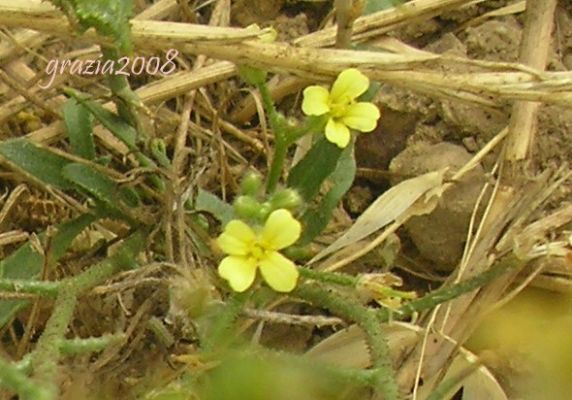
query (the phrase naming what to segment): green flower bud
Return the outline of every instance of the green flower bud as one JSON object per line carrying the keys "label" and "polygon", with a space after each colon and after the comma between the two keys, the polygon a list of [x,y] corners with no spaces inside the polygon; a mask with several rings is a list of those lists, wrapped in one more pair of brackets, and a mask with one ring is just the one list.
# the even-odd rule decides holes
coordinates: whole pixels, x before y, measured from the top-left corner
{"label": "green flower bud", "polygon": [[167,151],[165,142],[161,139],[157,138],[153,138],[150,143],[150,147],[153,158],[163,167],[168,168],[171,162],[167,155]]}
{"label": "green flower bud", "polygon": [[260,205],[258,212],[257,218],[261,221],[266,221],[269,215],[274,209],[271,204],[270,202],[264,202],[264,203]]}
{"label": "green flower bud", "polygon": [[292,189],[284,189],[280,190],[273,195],[270,201],[273,209],[278,209],[282,208],[290,210],[294,210],[300,206],[302,202],[302,199],[298,192]]}
{"label": "green flower bud", "polygon": [[262,205],[254,198],[250,196],[243,195],[236,198],[233,204],[236,215],[242,219],[258,219],[259,215]]}
{"label": "green flower bud", "polygon": [[253,171],[249,171],[242,180],[240,186],[242,195],[252,196],[256,196],[262,186],[262,176],[258,173]]}

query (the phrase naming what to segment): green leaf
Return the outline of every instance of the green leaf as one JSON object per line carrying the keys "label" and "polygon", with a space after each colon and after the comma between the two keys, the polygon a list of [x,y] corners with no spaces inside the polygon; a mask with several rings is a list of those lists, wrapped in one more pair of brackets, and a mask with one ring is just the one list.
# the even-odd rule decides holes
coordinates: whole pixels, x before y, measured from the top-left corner
{"label": "green leaf", "polygon": [[379,91],[381,87],[380,83],[376,81],[372,81],[366,92],[359,97],[359,101],[364,102],[371,102],[375,97]]}
{"label": "green leaf", "polygon": [[71,163],[71,161],[45,148],[37,146],[24,138],[15,138],[0,143],[0,155],[11,165],[19,171],[32,178],[41,182],[63,190],[71,188],[71,184],[62,175],[62,169],[67,165]]}
{"label": "green leaf", "polygon": [[103,213],[113,217],[125,218],[131,221],[132,219],[127,215],[118,202],[120,199],[120,192],[118,184],[104,174],[87,165],[76,163],[71,163],[64,168],[62,172],[63,176],[78,187],[85,193],[95,200]]}
{"label": "green leaf", "polygon": [[234,211],[232,206],[211,193],[199,188],[197,196],[195,199],[195,204],[194,209],[198,211],[204,211],[210,213],[224,225],[234,218]]}
{"label": "green leaf", "polygon": [[93,160],[96,155],[92,129],[92,116],[88,109],[74,98],[70,98],[64,105],[63,109],[63,113],[68,135],[73,153],[88,160]]}
{"label": "green leaf", "polygon": [[402,2],[398,0],[367,0],[366,4],[364,8],[363,15],[367,15],[376,12],[380,11],[399,6]]}
{"label": "green leaf", "polygon": [[321,137],[308,152],[303,159],[294,166],[291,170],[288,179],[288,186],[297,190],[304,200],[309,201],[315,197],[319,192],[321,185],[324,181],[336,168],[339,158],[342,153],[342,149],[328,141],[325,137]]}
{"label": "green leaf", "polygon": [[137,132],[132,126],[123,120],[116,114],[108,110],[88,96],[78,91],[69,88],[64,91],[88,109],[99,122],[126,145],[131,152],[140,152],[136,144]]}
{"label": "green leaf", "polygon": [[[142,153],[137,144],[137,132],[133,126],[126,122],[116,114],[108,110],[98,103],[92,100],[89,96],[75,90],[69,88],[64,90],[65,93],[73,97],[90,111],[98,121],[127,146],[130,151],[135,155],[141,166],[148,168],[158,168],[156,163],[149,157]],[[162,192],[165,188],[165,182],[157,175],[151,175],[149,178],[153,185]]]}
{"label": "green leaf", "polygon": [[115,203],[118,190],[117,184],[104,174],[86,165],[78,163],[72,163],[67,165],[62,172],[63,176],[87,192],[93,197],[98,200],[111,205]]}
{"label": "green leaf", "polygon": [[61,9],[73,21],[79,23],[79,28],[83,31],[93,27],[100,35],[111,37],[121,50],[125,53],[131,52],[132,46],[129,20],[131,16],[133,7],[132,0],[50,0],[53,4]]}
{"label": "green leaf", "polygon": [[304,230],[301,238],[298,244],[303,245],[310,243],[327,225],[331,219],[332,214],[341,199],[350,188],[355,177],[356,169],[356,163],[353,154],[352,146],[348,146],[343,152],[335,170],[331,175],[329,179],[334,185],[323,198],[317,206],[308,210],[303,214],[302,219],[304,226]]}
{"label": "green leaf", "polygon": [[[42,270],[45,262],[44,256],[35,251],[29,242],[27,243],[6,258],[0,261],[0,278],[17,279],[27,279],[31,280],[36,279]],[[81,233],[85,228],[96,220],[96,217],[90,214],[84,214],[84,215],[57,226],[55,235],[51,239],[48,255],[50,265],[56,262],[63,256],[75,237]],[[26,300],[4,300],[0,302],[0,330],[12,318],[17,311],[25,307],[29,302]],[[45,233],[38,235],[40,241],[45,240]]]}

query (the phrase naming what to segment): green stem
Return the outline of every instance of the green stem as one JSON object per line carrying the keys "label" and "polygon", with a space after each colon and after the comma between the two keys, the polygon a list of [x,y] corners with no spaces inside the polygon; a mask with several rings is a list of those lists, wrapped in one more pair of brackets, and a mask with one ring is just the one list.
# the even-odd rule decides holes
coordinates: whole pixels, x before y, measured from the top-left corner
{"label": "green stem", "polygon": [[60,282],[42,281],[38,281],[15,279],[0,279],[0,291],[3,291],[15,293],[20,293],[37,294],[48,297],[56,297],[60,286]]}
{"label": "green stem", "polygon": [[62,280],[59,289],[52,313],[32,355],[32,364],[33,374],[39,385],[45,387],[50,396],[46,399],[55,399],[57,392],[56,380],[58,362],[61,356],[61,348],[68,326],[72,319],[76,303],[79,295],[89,289],[107,279],[117,272],[132,264],[145,243],[142,232],[137,232],[126,239],[121,247],[115,255],[93,266],[86,271],[74,277]]}
{"label": "green stem", "polygon": [[250,297],[250,292],[244,293],[233,293],[224,305],[223,310],[210,317],[213,319],[212,326],[201,339],[201,344],[204,350],[209,351],[213,351],[223,346],[233,339],[232,329],[236,320],[243,309],[247,301]]}
{"label": "green stem", "polygon": [[308,284],[304,284],[299,286],[293,293],[301,298],[309,301],[315,305],[323,306],[333,313],[358,324],[365,331],[373,360],[373,366],[376,370],[374,381],[377,388],[381,389],[385,400],[397,400],[399,397],[399,392],[391,362],[389,347],[382,328],[374,311],[367,308],[351,300],[338,295],[316,285]]}
{"label": "green stem", "polygon": [[[305,356],[301,357],[298,355],[290,353],[262,347],[256,349],[257,354],[261,354],[269,358],[273,361],[291,365],[302,369],[309,368],[317,371],[322,370],[339,380],[347,382],[351,384],[357,384],[365,386],[370,386],[375,385],[375,375],[377,371],[374,369],[366,369],[347,367],[337,365],[319,360],[315,360],[312,356]],[[252,353],[245,353],[247,355]]]}
{"label": "green stem", "polygon": [[270,127],[274,135],[274,144],[275,148],[270,168],[268,175],[268,179],[266,187],[267,192],[271,193],[276,189],[283,167],[289,145],[287,138],[287,128],[283,119],[276,109],[271,94],[265,81],[261,81],[256,85],[261,95],[262,101],[269,120]]}
{"label": "green stem", "polygon": [[[109,74],[107,77],[107,82],[112,92],[115,96],[114,101],[116,105],[118,114],[131,125],[135,127],[139,135],[139,139],[145,139],[147,135],[140,117],[136,108],[142,104],[138,96],[131,88],[125,75]],[[120,56],[118,49],[102,46],[101,49],[104,61],[110,60],[117,61]]]}
{"label": "green stem", "polygon": [[53,398],[53,394],[49,388],[43,387],[38,385],[26,376],[26,374],[19,369],[16,365],[13,365],[1,358],[0,359],[0,387],[4,387],[14,391],[20,396],[18,397],[29,400],[49,400]]}
{"label": "green stem", "polygon": [[301,276],[310,279],[318,281],[325,283],[329,283],[342,286],[352,287],[356,287],[360,277],[357,277],[345,274],[320,271],[304,267],[298,267]]}
{"label": "green stem", "polygon": [[34,378],[50,393],[50,399],[55,398],[57,393],[56,379],[58,368],[58,361],[60,357],[60,351],[58,343],[64,336],[71,321],[77,300],[77,292],[71,283],[62,285],[54,306],[54,309],[38,342],[32,362]]}
{"label": "green stem", "polygon": [[523,265],[528,260],[521,260],[512,253],[503,257],[495,264],[491,268],[484,272],[450,287],[443,287],[431,292],[423,297],[405,304],[397,310],[393,312],[387,309],[380,309],[377,313],[379,321],[384,322],[390,319],[390,314],[399,316],[401,318],[409,316],[417,312],[433,308],[438,305],[454,299],[485,285],[505,273],[510,269]]}
{"label": "green stem", "polygon": [[271,165],[268,175],[267,188],[266,188],[268,193],[271,193],[275,190],[282,172],[283,167],[284,163],[287,153],[288,147],[282,143],[275,141],[275,148]]}
{"label": "green stem", "polygon": [[96,352],[103,350],[113,343],[119,342],[125,339],[125,334],[111,335],[112,334],[99,337],[66,339],[59,340],[59,348],[62,355],[71,355]]}
{"label": "green stem", "polygon": [[262,101],[269,120],[270,126],[275,136],[275,140],[278,142],[285,142],[285,135],[283,122],[280,115],[277,111],[274,104],[271,94],[265,81],[262,81],[256,85],[261,95]]}

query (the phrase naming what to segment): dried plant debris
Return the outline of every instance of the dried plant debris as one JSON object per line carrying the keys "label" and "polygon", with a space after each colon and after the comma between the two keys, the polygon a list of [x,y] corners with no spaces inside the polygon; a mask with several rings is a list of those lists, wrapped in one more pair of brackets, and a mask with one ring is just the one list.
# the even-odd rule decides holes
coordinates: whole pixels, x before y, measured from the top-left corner
{"label": "dried plant debris", "polygon": [[572,366],[566,345],[572,287],[572,112],[572,2],[491,0],[160,0],[152,2],[125,0],[0,0],[0,399],[271,399],[448,399],[569,398]]}

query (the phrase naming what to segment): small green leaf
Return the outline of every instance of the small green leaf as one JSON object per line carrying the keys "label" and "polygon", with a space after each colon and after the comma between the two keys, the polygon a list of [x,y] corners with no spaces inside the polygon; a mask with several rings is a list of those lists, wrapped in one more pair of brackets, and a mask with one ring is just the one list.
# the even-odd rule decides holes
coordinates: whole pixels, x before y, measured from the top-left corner
{"label": "small green leaf", "polygon": [[290,172],[288,179],[288,186],[297,190],[304,200],[309,201],[315,197],[319,192],[321,185],[328,176],[335,170],[342,151],[339,147],[329,142],[325,137],[321,137],[308,152],[304,158],[294,166]]}
{"label": "small green leaf", "polygon": [[99,211],[108,216],[120,218],[133,222],[133,219],[123,210],[118,202],[120,198],[119,186],[107,176],[89,166],[78,163],[71,163],[64,168],[62,172],[63,176],[78,187],[81,191],[91,197],[99,207]]}
{"label": "small green leaf", "polygon": [[332,214],[341,199],[350,188],[355,177],[356,169],[356,163],[353,154],[352,146],[348,146],[343,152],[335,170],[331,175],[329,179],[333,184],[333,186],[318,204],[305,212],[302,217],[304,225],[304,230],[301,238],[298,244],[303,245],[310,243],[327,225],[331,219]]}
{"label": "small green leaf", "polygon": [[[41,271],[44,265],[44,256],[35,251],[29,242],[27,243],[6,258],[0,261],[0,278],[17,279],[27,279],[32,280],[37,278]],[[48,255],[50,265],[56,262],[63,256],[75,237],[81,233],[86,227],[95,221],[96,217],[90,214],[84,214],[84,215],[57,226],[55,235],[51,239]],[[0,330],[10,320],[17,311],[25,307],[29,302],[25,300],[4,300],[0,302]],[[40,242],[45,239],[45,233],[39,235]]]}
{"label": "small green leaf", "polygon": [[11,165],[16,169],[28,176],[45,184],[50,185],[63,190],[71,188],[71,184],[62,175],[62,169],[67,165],[71,163],[71,161],[54,153],[47,149],[36,145],[24,138],[15,138],[0,143],[0,155]]}
{"label": "small green leaf", "polygon": [[246,83],[250,85],[255,86],[261,85],[266,83],[267,76],[267,72],[263,70],[245,65],[241,65],[238,67],[239,75]]}
{"label": "small green leaf", "polygon": [[381,11],[399,6],[402,2],[399,0],[367,0],[366,4],[364,8],[363,15],[367,15],[376,12]]}
{"label": "small green leaf", "polygon": [[92,160],[96,157],[92,128],[92,116],[88,109],[83,105],[79,103],[74,98],[70,98],[64,105],[63,109],[63,113],[68,135],[73,153],[88,160]]}
{"label": "small green leaf", "polygon": [[150,147],[151,153],[153,157],[162,167],[166,168],[170,168],[171,164],[171,160],[168,158],[166,145],[163,139],[157,138],[153,138],[150,142]]}
{"label": "small green leaf", "polygon": [[88,96],[80,92],[73,89],[66,89],[65,92],[88,109],[99,122],[126,145],[132,152],[138,152],[139,150],[136,145],[137,132],[133,127],[124,121],[116,114],[108,110]]}
{"label": "small green leaf", "polygon": [[224,225],[234,218],[234,211],[232,206],[211,193],[199,188],[197,196],[195,200],[195,204],[194,209],[198,211],[205,211],[211,214],[216,218]]}
{"label": "small green leaf", "polygon": [[366,92],[359,97],[359,101],[364,102],[371,102],[375,97],[379,91],[381,87],[380,83],[376,81],[372,81]]}

